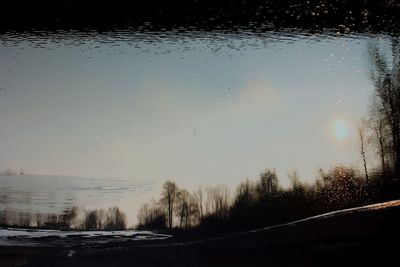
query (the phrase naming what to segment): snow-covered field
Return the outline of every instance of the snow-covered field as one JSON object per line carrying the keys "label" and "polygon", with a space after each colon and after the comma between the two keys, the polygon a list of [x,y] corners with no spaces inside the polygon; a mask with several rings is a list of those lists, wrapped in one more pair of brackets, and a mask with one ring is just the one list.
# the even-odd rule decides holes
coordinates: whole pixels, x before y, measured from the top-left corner
{"label": "snow-covered field", "polygon": [[[171,235],[159,234],[149,231],[126,230],[120,231],[70,231],[54,230],[32,229],[8,228],[0,228],[0,245],[4,246],[21,245],[36,245],[44,242],[39,242],[46,238],[53,241],[66,241],[69,239],[79,238],[83,243],[101,243],[114,240],[156,240],[165,239],[171,237]],[[66,240],[59,240],[64,239]]]}

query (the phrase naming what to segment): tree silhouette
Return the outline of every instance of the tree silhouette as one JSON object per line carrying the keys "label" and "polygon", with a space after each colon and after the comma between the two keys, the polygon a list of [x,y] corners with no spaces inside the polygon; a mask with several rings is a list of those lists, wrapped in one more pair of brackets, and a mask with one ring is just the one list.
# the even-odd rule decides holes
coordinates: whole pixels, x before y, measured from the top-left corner
{"label": "tree silhouette", "polygon": [[374,135],[372,139],[376,141],[377,153],[379,155],[382,175],[385,176],[388,168],[388,163],[389,165],[388,159],[389,155],[388,154],[390,150],[389,133],[388,125],[386,124],[384,115],[380,111],[381,108],[380,103],[377,98],[376,95],[371,105],[370,112],[369,126],[373,131]]}
{"label": "tree silhouette", "polygon": [[193,200],[197,205],[199,207],[197,207],[199,214],[199,219],[202,220],[205,214],[204,209],[204,203],[203,190],[200,186],[193,194]]}
{"label": "tree silhouette", "polygon": [[172,229],[173,221],[173,215],[175,200],[178,192],[178,188],[175,182],[168,180],[163,184],[162,198],[161,201],[164,205],[167,211],[168,226],[170,230]]}
{"label": "tree silhouette", "polygon": [[189,215],[189,200],[190,196],[188,191],[183,189],[184,190],[179,190],[179,192],[177,194],[177,199],[175,207],[177,216],[179,219],[179,227],[182,228],[182,225],[185,219],[186,222]]}
{"label": "tree silhouette", "polygon": [[154,198],[149,202],[151,203],[146,203],[142,205],[139,211],[138,218],[138,228],[149,229],[164,229],[166,226],[166,217],[165,210],[160,206],[160,202],[156,201]]}
{"label": "tree silhouette", "polygon": [[[400,170],[400,64],[400,48],[398,39],[392,37],[391,42],[391,61],[387,60],[386,54],[381,51],[379,45],[375,43],[370,44],[369,49],[370,57],[372,62],[371,79],[374,83],[378,103],[377,113],[384,119],[379,123],[383,123],[389,128],[389,138],[391,145],[391,151],[394,169],[397,174]],[[382,125],[378,130],[383,129]]]}
{"label": "tree silhouette", "polygon": [[261,197],[263,197],[270,196],[278,191],[278,179],[275,170],[266,169],[263,173],[260,174],[260,180],[259,189]]}
{"label": "tree silhouette", "polygon": [[[368,173],[366,156],[364,139],[365,139],[364,135],[365,135],[364,131],[364,127],[360,126],[358,129],[358,132],[360,140],[360,153],[362,157],[364,170],[365,178],[367,185],[369,181],[369,177]],[[365,123],[364,124],[365,126]]]}

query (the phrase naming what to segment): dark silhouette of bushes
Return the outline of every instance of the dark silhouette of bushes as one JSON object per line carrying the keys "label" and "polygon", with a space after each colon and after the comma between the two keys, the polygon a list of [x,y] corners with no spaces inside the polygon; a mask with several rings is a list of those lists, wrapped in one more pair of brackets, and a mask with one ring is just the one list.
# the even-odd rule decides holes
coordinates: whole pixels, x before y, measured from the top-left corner
{"label": "dark silhouette of bushes", "polygon": [[155,205],[151,206],[148,204],[144,204],[141,208],[138,215],[138,222],[137,229],[160,229],[158,230],[166,229],[168,223],[166,213],[159,208],[159,207]]}
{"label": "dark silhouette of bushes", "polygon": [[86,210],[80,210],[78,207],[74,206],[69,209],[67,209],[61,214],[33,214],[28,212],[20,213],[16,213],[6,212],[0,213],[0,226],[7,226],[33,228],[60,229],[67,230],[71,229],[82,230],[123,230],[127,228],[126,215],[120,211],[118,207],[113,207],[106,210],[102,209]]}
{"label": "dark silhouette of bushes", "polygon": [[107,210],[99,209],[85,211],[85,215],[82,224],[82,228],[88,230],[122,230],[126,229],[126,215],[122,212],[116,207],[112,207]]}
{"label": "dark silhouette of bushes", "polygon": [[[327,172],[320,171],[321,177],[312,184],[308,185],[300,183],[298,179],[292,179],[292,184],[290,188],[286,189],[280,189],[275,192],[270,192],[262,195],[257,188],[262,188],[263,183],[262,178],[258,182],[252,183],[248,181],[239,186],[230,211],[229,223],[233,229],[245,229],[253,227],[275,224],[303,218],[335,210],[349,208],[387,200],[400,198],[400,189],[397,185],[393,184],[394,179],[388,179],[378,175],[368,183],[363,176],[353,169],[345,166],[335,166]],[[384,182],[381,180],[390,181],[390,183]]]}
{"label": "dark silhouette of bushes", "polygon": [[231,200],[228,188],[224,186],[209,187],[204,190],[200,188],[195,192],[191,193],[184,189],[180,189],[173,181],[168,180],[164,183],[161,195],[161,199],[157,201],[153,199],[150,203],[146,203],[140,208],[138,216],[138,228],[145,229],[155,229],[151,226],[157,225],[156,229],[167,229],[172,230],[173,226],[182,229],[188,229],[198,225],[201,222],[215,218],[218,220],[228,218]]}
{"label": "dark silhouette of bushes", "polygon": [[86,212],[83,222],[83,228],[89,230],[91,230],[102,229],[104,224],[104,210],[92,210]]}
{"label": "dark silhouette of bushes", "polygon": [[[69,209],[65,209],[62,214],[46,214],[48,215],[40,214],[36,214],[36,227],[42,228],[53,229],[69,229],[72,227],[76,227],[78,223],[79,208],[76,206],[74,206]],[[31,221],[31,225],[33,224]]]}
{"label": "dark silhouette of bushes", "polygon": [[126,229],[127,224],[126,221],[126,215],[122,212],[120,211],[118,207],[113,207],[108,209],[106,216],[106,221],[105,225],[103,229],[106,230],[122,230]]}
{"label": "dark silhouette of bushes", "polygon": [[[210,234],[242,230],[287,222],[327,212],[400,198],[400,186],[393,171],[391,177],[388,171],[384,177],[381,173],[372,172],[368,180],[354,168],[339,165],[333,167],[327,171],[320,170],[320,177],[311,184],[305,184],[301,182],[296,172],[288,174],[292,185],[288,188],[280,188],[278,178],[274,170],[267,169],[262,173],[257,181],[246,180],[237,187],[235,194],[231,198],[225,186],[210,187],[205,190],[200,189],[190,194],[185,190],[180,189],[176,186],[177,192],[186,192],[186,198],[192,197],[192,205],[199,207],[192,211],[197,218],[196,223],[191,224],[189,228],[182,225],[182,218],[179,212],[175,214],[173,226],[178,229],[197,231]],[[139,216],[140,228],[145,229],[166,229],[167,209],[162,201],[153,200],[152,205],[146,203],[142,208]],[[158,216],[164,219],[155,224],[154,219]],[[199,210],[203,210],[201,217]]]}

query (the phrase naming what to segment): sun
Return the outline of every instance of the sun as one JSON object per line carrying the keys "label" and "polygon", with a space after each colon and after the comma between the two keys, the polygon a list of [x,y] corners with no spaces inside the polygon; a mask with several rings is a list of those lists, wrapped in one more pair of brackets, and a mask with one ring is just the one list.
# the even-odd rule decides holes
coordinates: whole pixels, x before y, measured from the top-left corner
{"label": "sun", "polygon": [[337,140],[343,140],[347,137],[348,133],[348,127],[347,123],[343,120],[338,119],[338,120],[335,121],[334,126],[334,134]]}

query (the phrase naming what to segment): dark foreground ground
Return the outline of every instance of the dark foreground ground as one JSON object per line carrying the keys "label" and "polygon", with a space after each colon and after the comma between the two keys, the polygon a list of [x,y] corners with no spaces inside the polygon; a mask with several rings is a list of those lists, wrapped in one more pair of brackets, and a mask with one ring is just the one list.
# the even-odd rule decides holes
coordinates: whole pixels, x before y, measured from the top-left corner
{"label": "dark foreground ground", "polygon": [[0,247],[0,266],[364,266],[399,266],[400,256],[400,200],[377,205],[319,216],[294,223],[216,238],[190,242],[181,242],[175,239],[160,241],[137,241],[111,242],[104,244],[92,246],[79,244],[79,240],[71,240],[69,246],[46,247],[45,241],[39,246],[30,247],[12,246]]}

